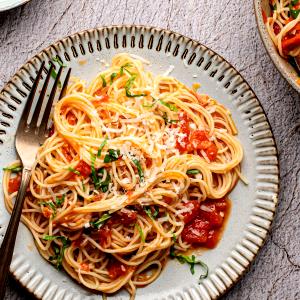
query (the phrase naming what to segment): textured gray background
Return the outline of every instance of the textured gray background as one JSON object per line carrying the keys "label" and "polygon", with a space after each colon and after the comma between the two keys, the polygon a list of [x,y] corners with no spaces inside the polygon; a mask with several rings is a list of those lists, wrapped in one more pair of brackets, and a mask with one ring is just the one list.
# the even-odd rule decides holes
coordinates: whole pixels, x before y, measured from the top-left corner
{"label": "textured gray background", "polygon": [[[300,201],[299,197],[300,157],[300,97],[285,81],[279,74],[266,53],[258,34],[251,0],[244,1],[228,0],[184,0],[180,1],[172,0],[141,1],[137,0],[32,0],[26,5],[8,12],[0,13],[0,90],[19,67],[32,56],[53,42],[69,34],[85,29],[114,24],[140,24],[157,26],[173,30],[200,41],[224,57],[236,67],[253,88],[265,109],[274,132],[279,152],[281,175],[281,189],[279,205],[271,233],[264,247],[243,279],[225,295],[222,299],[300,299]],[[32,299],[11,279],[7,293],[6,299]]]}

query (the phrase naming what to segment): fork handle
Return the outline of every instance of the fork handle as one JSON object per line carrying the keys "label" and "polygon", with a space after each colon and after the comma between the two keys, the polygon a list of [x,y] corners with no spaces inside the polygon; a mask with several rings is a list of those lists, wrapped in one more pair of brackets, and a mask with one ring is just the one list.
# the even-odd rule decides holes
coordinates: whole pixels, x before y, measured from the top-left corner
{"label": "fork handle", "polygon": [[30,180],[31,174],[31,169],[24,167],[22,173],[22,178],[21,183],[16,199],[15,203],[7,230],[0,249],[0,299],[4,299],[6,287],[10,265],[12,259],[15,242],[24,201],[25,197],[26,190]]}

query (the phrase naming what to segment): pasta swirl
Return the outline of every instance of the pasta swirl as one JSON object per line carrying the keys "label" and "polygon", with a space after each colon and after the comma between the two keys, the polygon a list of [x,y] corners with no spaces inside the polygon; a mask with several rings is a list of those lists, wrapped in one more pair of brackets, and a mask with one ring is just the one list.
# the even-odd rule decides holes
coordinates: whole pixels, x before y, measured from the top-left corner
{"label": "pasta swirl", "polygon": [[[178,252],[191,248],[194,243],[188,230],[199,211],[207,201],[219,201],[233,189],[240,176],[240,164],[244,154],[241,145],[236,136],[237,130],[227,109],[209,96],[197,93],[174,78],[160,75],[156,76],[146,70],[142,60],[123,53],[113,57],[111,66],[100,74],[88,85],[82,80],[73,78],[65,97],[54,106],[52,133],[39,149],[24,206],[22,220],[31,231],[39,251],[44,258],[58,267],[62,266],[69,275],[88,288],[106,293],[113,293],[125,287],[134,298],[136,288],[149,284],[158,277],[166,263],[171,248]],[[12,171],[21,164],[17,160],[5,171],[3,183],[6,207],[11,213],[17,190],[13,185],[21,175],[12,176]],[[223,221],[224,213],[217,211],[216,216]],[[219,207],[219,202],[213,202],[214,207]]]}

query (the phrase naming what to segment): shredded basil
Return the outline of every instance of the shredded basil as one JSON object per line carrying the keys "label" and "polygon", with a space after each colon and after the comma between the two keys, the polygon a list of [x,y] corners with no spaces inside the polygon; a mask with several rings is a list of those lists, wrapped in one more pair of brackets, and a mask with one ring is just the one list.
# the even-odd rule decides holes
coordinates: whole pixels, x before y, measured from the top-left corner
{"label": "shredded basil", "polygon": [[292,0],[291,3],[293,6],[297,5],[299,2],[299,0]]}
{"label": "shredded basil", "polygon": [[97,185],[98,179],[96,174],[95,165],[96,156],[91,152],[90,151],[91,159],[91,173],[92,179],[94,183],[95,187]]}
{"label": "shredded basil", "polygon": [[197,169],[191,169],[187,171],[186,174],[191,175],[199,174],[201,172]]}
{"label": "shredded basil", "polygon": [[127,68],[132,66],[131,63],[126,63],[125,65],[121,66],[120,71],[120,73],[121,77],[124,73],[124,69],[125,70],[131,75],[131,73]]}
{"label": "shredded basil", "polygon": [[136,227],[138,231],[142,242],[144,243],[145,241],[145,236],[143,231],[141,227],[137,224],[135,224]]}
{"label": "shredded basil", "polygon": [[60,206],[64,203],[65,199],[65,195],[62,195],[62,197],[56,197],[55,204],[58,206]]}
{"label": "shredded basil", "polygon": [[172,111],[173,111],[177,112],[178,110],[178,108],[173,104],[168,103],[162,100],[159,100],[159,102],[163,105],[167,107]]}
{"label": "shredded basil", "polygon": [[154,207],[155,211],[154,209],[154,212],[152,211],[150,206],[146,206],[145,208],[144,206],[144,210],[148,216],[152,219],[156,219],[159,213],[159,207],[155,206]]}
{"label": "shredded basil", "polygon": [[148,105],[143,104],[142,106],[145,107],[151,108],[159,101],[161,100],[157,99],[154,99],[156,98],[152,97],[153,101],[152,104]]}
{"label": "shredded basil", "polygon": [[111,215],[107,213],[105,213],[96,221],[90,221],[90,225],[94,228],[100,229],[99,228],[103,225],[104,225],[106,221],[110,218],[111,218]]}
{"label": "shredded basil", "polygon": [[168,116],[166,112],[164,112],[162,118],[163,118],[166,125],[169,124],[177,123],[179,120],[172,120],[168,119]]}
{"label": "shredded basil", "polygon": [[8,170],[14,173],[18,173],[18,172],[22,171],[22,167],[20,166],[16,166],[12,167],[7,167],[3,168],[3,170],[8,171]]}
{"label": "shredded basil", "polygon": [[[111,181],[111,179],[109,174],[107,171],[107,175],[105,180],[103,181],[98,181],[97,186],[96,184],[96,189],[99,189],[100,188],[104,193],[108,191],[109,185]],[[98,170],[98,175],[99,177],[99,173],[103,179],[104,174],[104,170],[106,169],[102,168]]]}
{"label": "shredded basil", "polygon": [[172,238],[174,242],[175,243],[177,239],[176,235],[174,234],[176,233],[172,233]]}
{"label": "shredded basil", "polygon": [[[300,9],[295,9],[294,10],[293,5],[292,2],[289,6],[290,11],[291,15],[293,18],[294,19],[296,19],[298,16],[300,12]],[[295,5],[298,3],[294,4]]]}
{"label": "shredded basil", "polygon": [[97,153],[97,157],[100,157],[101,155],[101,153],[103,149],[107,142],[108,138],[106,136],[105,138],[100,145]]}
{"label": "shredded basil", "polygon": [[277,10],[277,5],[275,3],[274,5],[270,4],[271,8],[273,11]]}
{"label": "shredded basil", "polygon": [[81,173],[77,170],[73,169],[75,168],[70,167],[67,169],[71,172],[72,172],[77,175],[81,175]]}
{"label": "shredded basil", "polygon": [[104,75],[101,74],[100,76],[102,80],[102,87],[106,87],[107,83],[105,79]]}
{"label": "shredded basil", "polygon": [[52,58],[53,61],[58,63],[60,65],[58,66],[65,67],[67,66],[64,64],[63,63],[59,57],[57,56]]}
{"label": "shredded basil", "polygon": [[116,78],[118,74],[114,72],[114,73],[111,74],[110,79],[110,84],[112,84],[114,79],[115,79],[115,76]]}
{"label": "shredded basil", "polygon": [[53,219],[56,215],[57,211],[56,207],[52,201],[47,201],[49,202],[39,202],[40,205],[49,206],[47,207],[51,208],[52,212],[53,212],[52,217]]}
{"label": "shredded basil", "polygon": [[86,192],[86,190],[83,180],[81,181],[82,187],[83,192]]}
{"label": "shredded basil", "polygon": [[128,80],[125,85],[126,96],[129,97],[138,97],[145,96],[147,95],[143,93],[139,94],[131,94],[130,90],[134,82],[134,79],[135,81],[137,75],[135,74],[131,76]]}
{"label": "shredded basil", "polygon": [[118,148],[117,150],[113,149],[108,149],[108,153],[105,155],[104,159],[104,163],[108,163],[118,160],[118,159],[120,155],[120,151]]}
{"label": "shredded basil", "polygon": [[[53,79],[55,80],[57,78],[57,74],[54,68],[51,69],[51,74],[50,74]],[[61,88],[62,86],[60,79],[58,82],[58,87]],[[53,64],[49,62],[49,66],[53,65]]]}
{"label": "shredded basil", "polygon": [[171,258],[175,258],[182,264],[186,263],[190,265],[190,270],[193,275],[194,275],[195,271],[195,266],[196,264],[200,265],[203,270],[204,270],[204,274],[201,274],[200,278],[199,279],[200,281],[208,277],[209,270],[208,266],[205,263],[200,260],[196,260],[196,258],[194,255],[190,256],[188,256],[180,254],[176,254],[174,248],[175,247],[171,247],[170,252],[170,256]]}
{"label": "shredded basil", "polygon": [[136,166],[137,167],[140,180],[141,181],[143,182],[144,180],[144,173],[139,160],[137,159],[132,159],[133,162]]}
{"label": "shredded basil", "polygon": [[60,248],[56,245],[53,246],[54,251],[54,255],[49,257],[49,261],[50,261],[55,265],[57,269],[60,269],[62,265],[62,261],[64,256],[65,249],[69,247],[71,245],[71,241],[67,238],[63,236],[54,236],[46,235],[42,238],[45,240],[50,241],[57,239],[61,240],[62,244],[62,247]]}

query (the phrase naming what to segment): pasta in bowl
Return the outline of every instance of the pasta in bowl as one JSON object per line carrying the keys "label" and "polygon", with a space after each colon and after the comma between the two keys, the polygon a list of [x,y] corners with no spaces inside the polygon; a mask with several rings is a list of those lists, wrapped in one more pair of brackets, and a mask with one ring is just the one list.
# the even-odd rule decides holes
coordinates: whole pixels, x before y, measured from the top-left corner
{"label": "pasta in bowl", "polygon": [[[41,255],[58,268],[63,268],[69,275],[88,288],[106,293],[113,293],[125,287],[133,298],[137,288],[151,283],[159,276],[169,257],[188,263],[192,273],[196,263],[203,267],[202,279],[207,275],[207,266],[193,255],[189,256],[186,252],[198,247],[214,248],[221,237],[222,227],[229,210],[229,203],[226,197],[232,190],[239,179],[246,181],[241,174],[240,165],[243,158],[243,148],[236,137],[237,131],[229,111],[222,105],[207,95],[198,93],[172,77],[160,75],[155,76],[146,70],[142,60],[123,53],[113,57],[111,66],[100,74],[88,85],[82,80],[75,77],[69,86],[65,97],[55,104],[53,116],[53,124],[48,138],[39,150],[23,209],[22,220],[31,231]],[[5,169],[3,182],[6,206],[10,212],[20,181],[20,162],[15,162]]]}

